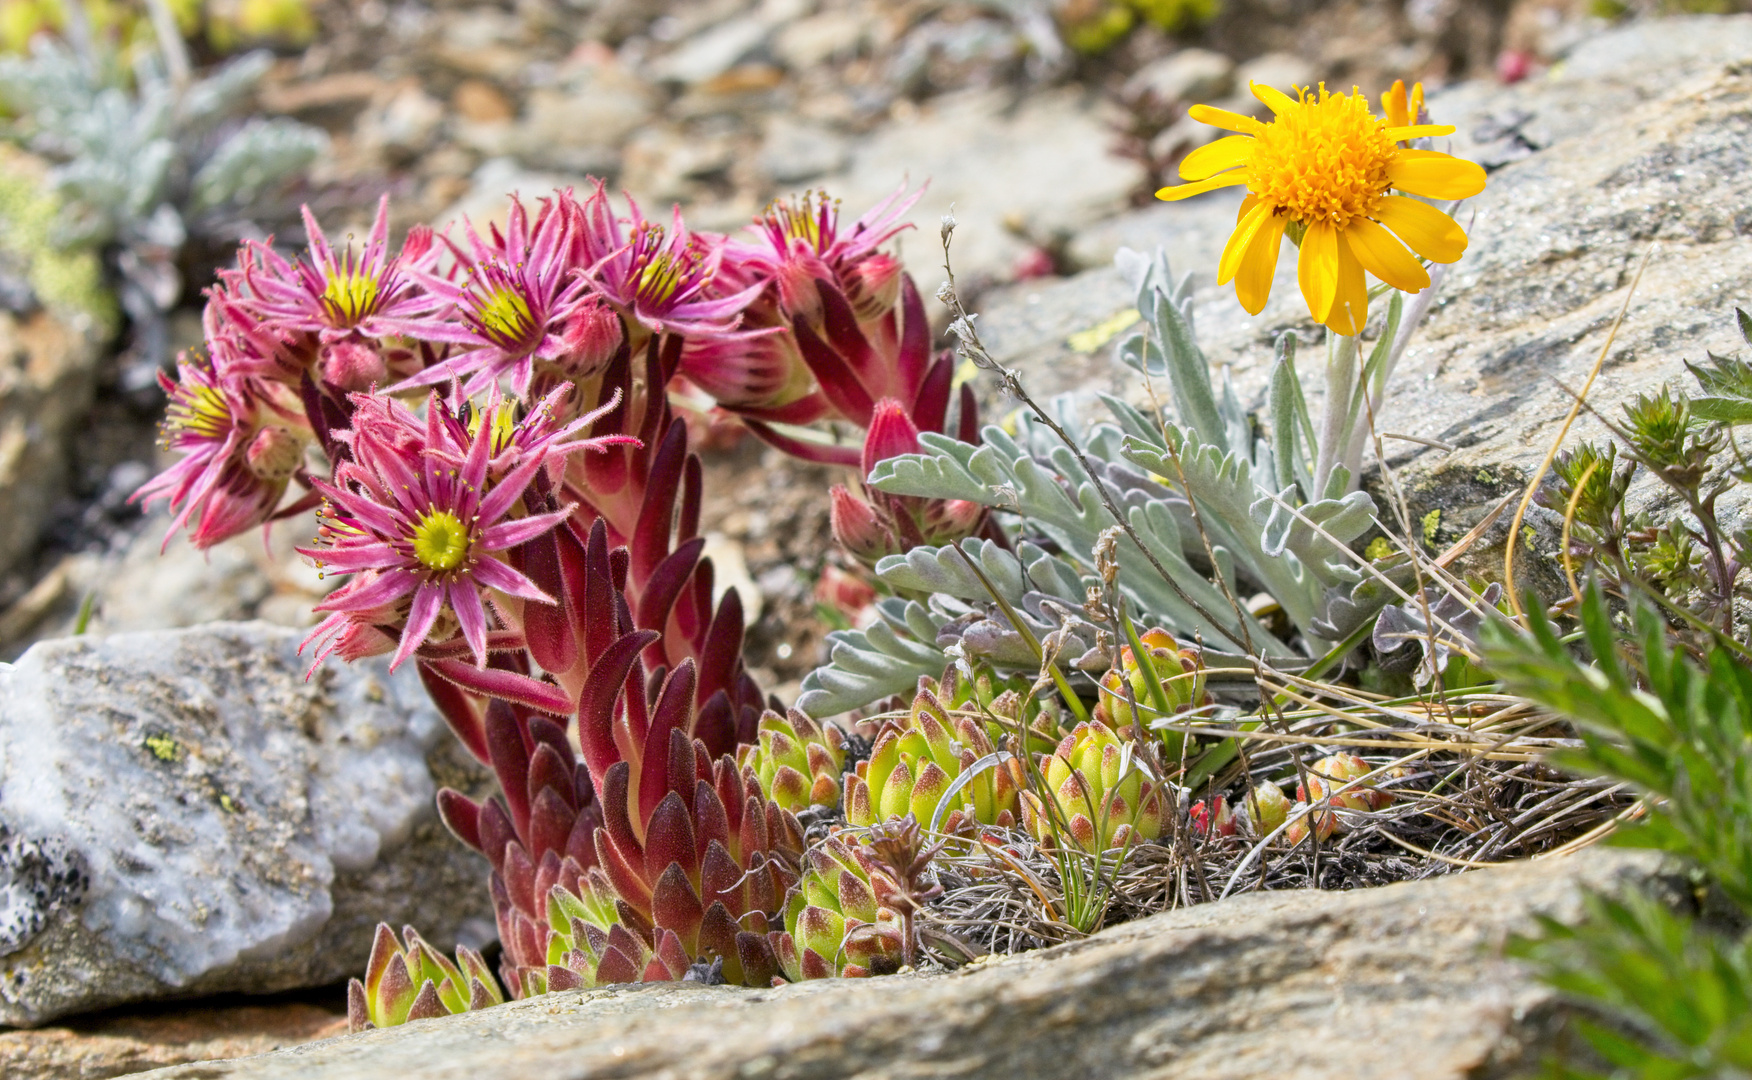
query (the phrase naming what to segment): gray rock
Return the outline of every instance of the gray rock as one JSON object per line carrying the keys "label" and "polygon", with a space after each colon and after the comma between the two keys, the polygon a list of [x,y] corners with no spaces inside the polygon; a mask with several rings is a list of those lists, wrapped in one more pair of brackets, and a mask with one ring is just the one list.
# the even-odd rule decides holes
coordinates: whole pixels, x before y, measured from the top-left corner
{"label": "gray rock", "polygon": [[444,105],[415,84],[399,90],[385,102],[362,112],[356,122],[356,137],[362,149],[378,154],[391,164],[404,165],[418,157],[431,146],[444,116]]}
{"label": "gray rock", "polygon": [[770,119],[758,159],[761,169],[777,184],[791,184],[806,181],[843,168],[850,159],[850,145],[844,136],[824,126],[779,115]]}
{"label": "gray rock", "polygon": [[656,113],[661,100],[656,91],[618,63],[608,62],[569,65],[561,70],[557,85],[531,91],[521,121],[505,135],[504,150],[529,166],[578,173],[614,171],[615,148]]}
{"label": "gray rock", "polygon": [[[1490,162],[1506,146],[1499,121],[1516,118],[1532,145],[1493,174],[1488,190],[1461,210],[1472,246],[1442,286],[1436,309],[1406,355],[1379,416],[1382,430],[1438,440],[1458,447],[1451,454],[1410,443],[1388,442],[1392,462],[1410,489],[1414,512],[1452,511],[1437,536],[1452,540],[1480,511],[1520,485],[1545,455],[1572,400],[1558,382],[1577,388],[1605,344],[1639,261],[1659,242],[1589,400],[1609,416],[1620,402],[1665,383],[1690,384],[1681,361],[1743,350],[1732,309],[1752,301],[1752,219],[1741,210],[1752,200],[1752,160],[1747,125],[1752,79],[1728,58],[1752,56],[1752,18],[1691,17],[1641,24],[1586,41],[1552,77],[1515,87],[1465,86],[1432,100],[1435,119],[1460,126],[1454,149]],[[1124,310],[1115,271],[1103,268],[1051,287],[1028,282],[991,296],[980,325],[1040,391],[1107,387],[1112,371],[1067,345],[1071,334],[1100,326]],[[1199,335],[1214,366],[1231,365],[1243,400],[1262,394],[1274,337],[1285,327],[1299,327],[1305,347],[1318,341],[1295,282],[1294,248],[1285,247],[1271,300],[1259,317],[1245,315],[1229,287],[1200,289],[1195,305]],[[1235,196],[1219,193],[1139,213],[1135,247],[1165,243],[1178,267],[1210,282],[1215,247],[1233,222]],[[1605,437],[1602,425],[1584,412],[1567,441]],[[1119,229],[1106,229],[1078,242],[1102,250],[1123,238]],[[1050,319],[1026,313],[1044,303],[1057,312]]]}
{"label": "gray rock", "polygon": [[1231,58],[1207,49],[1186,48],[1152,62],[1137,71],[1126,83],[1127,91],[1133,93],[1150,92],[1165,100],[1204,101],[1228,95],[1234,85],[1235,66]]}
{"label": "gray rock", "polygon": [[752,54],[764,44],[772,30],[771,24],[752,16],[731,19],[717,25],[684,42],[673,51],[655,61],[650,68],[652,76],[658,80],[689,85],[705,82],[721,75]]}
{"label": "gray rock", "polygon": [[1031,96],[1011,110],[1008,96],[998,92],[971,92],[936,99],[914,117],[893,122],[854,149],[853,163],[845,176],[822,182],[849,207],[869,206],[893,193],[902,182],[930,184],[911,217],[921,228],[903,237],[901,255],[927,295],[943,279],[936,223],[952,204],[962,227],[956,234],[956,273],[1006,280],[1031,243],[1016,231],[1042,242],[1077,231],[1120,210],[1143,175],[1141,167],[1108,154],[1112,134],[1103,124],[1094,103],[1074,90],[1054,90]]}
{"label": "gray rock", "polygon": [[192,630],[56,640],[35,645],[16,664],[0,667],[0,1024],[25,1025],[125,1002],[232,991],[265,992],[332,983],[362,969],[377,920],[414,923],[440,941],[491,939],[484,862],[449,835],[436,819],[432,796],[440,783],[479,790],[485,779],[450,737],[411,669],[389,676],[381,663],[326,665],[307,680],[297,631],[255,623],[223,623]]}
{"label": "gray rock", "polygon": [[691,182],[725,172],[735,162],[736,146],[729,134],[687,131],[668,125],[652,125],[641,130],[630,139],[623,152],[621,185],[641,203],[647,215],[660,220],[665,217],[670,204],[687,198],[693,191]]}
{"label": "gray rock", "polygon": [[857,11],[829,11],[793,22],[779,29],[772,42],[772,50],[776,58],[796,72],[807,70],[832,60],[852,56],[869,41],[873,34],[874,13],[865,8]]}
{"label": "gray rock", "polygon": [[317,621],[312,609],[337,581],[324,578],[294,550],[310,543],[317,527],[310,514],[275,524],[265,543],[261,531],[254,529],[202,551],[193,547],[182,534],[162,543],[168,520],[162,513],[147,518],[125,550],[103,554],[82,553],[67,560],[68,586],[54,618],[45,618],[36,629],[41,637],[70,633],[85,599],[90,598],[89,632],[98,635],[189,627],[208,622],[253,619],[303,628]]}
{"label": "gray rock", "polygon": [[1253,81],[1288,92],[1298,87],[1307,87],[1316,80],[1317,70],[1308,60],[1294,53],[1282,52],[1270,52],[1254,58],[1240,65],[1235,72],[1235,87],[1244,94]]}
{"label": "gray rock", "polygon": [[572,1078],[907,1077],[1111,1078],[1172,1075],[1179,1080],[1388,1077],[1445,1080],[1531,1069],[1546,1050],[1558,1008],[1551,995],[1498,953],[1506,933],[1530,930],[1533,912],[1573,918],[1584,889],[1616,890],[1661,881],[1658,860],[1647,853],[1592,851],[1566,859],[1352,892],[1285,892],[1257,894],[1176,911],[1110,929],[1082,943],[981,964],[948,976],[821,982],[764,991],[680,983],[567,993],[233,1061],[168,1068],[144,1075],[165,1080],[365,1080],[382,1076],[506,1078],[554,1074]]}

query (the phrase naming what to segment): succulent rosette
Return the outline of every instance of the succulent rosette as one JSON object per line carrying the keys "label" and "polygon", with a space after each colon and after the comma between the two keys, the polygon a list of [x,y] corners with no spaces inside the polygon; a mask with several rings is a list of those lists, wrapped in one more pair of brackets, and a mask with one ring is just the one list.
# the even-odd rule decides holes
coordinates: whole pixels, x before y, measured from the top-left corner
{"label": "succulent rosette", "polygon": [[783,933],[774,932],[774,947],[786,978],[794,982],[817,978],[870,976],[895,972],[907,961],[906,929],[898,912],[882,902],[900,892],[901,885],[858,836],[845,832],[822,841],[807,852],[807,869],[786,900]]}
{"label": "succulent rosette", "polygon": [[395,1026],[411,1021],[482,1009],[504,1002],[503,994],[479,952],[459,944],[454,963],[427,943],[412,926],[404,927],[404,941],[399,943],[388,924],[378,924],[364,979],[351,979],[348,988],[348,1016],[350,1032]]}
{"label": "succulent rosette", "polygon": [[[453,832],[488,857],[507,988],[520,997],[554,987],[661,977],[677,958],[722,960],[727,979],[763,986],[779,970],[767,938],[803,848],[801,829],[793,816],[763,797],[727,753],[715,759],[698,736],[705,719],[696,704],[696,665],[685,659],[673,671],[650,671],[640,660],[657,633],[636,629],[617,579],[625,570],[624,552],[610,553],[601,521],[592,528],[577,583],[584,678],[575,704],[582,754],[573,748],[562,723],[502,700],[493,702],[463,739],[499,777],[502,797],[478,803],[448,789],[440,794],[440,810]],[[563,932],[566,940],[556,949],[550,935]]]}
{"label": "succulent rosette", "polygon": [[[1120,650],[1120,667],[1110,669],[1100,680],[1096,717],[1125,737],[1146,738],[1153,721],[1203,708],[1212,702],[1207,692],[1202,653],[1198,648],[1182,646],[1171,634],[1157,627],[1138,635],[1146,654],[1142,664],[1129,644]],[[1186,743],[1183,732],[1163,731],[1156,734],[1172,760],[1178,760]]]}
{"label": "succulent rosette", "polygon": [[1017,821],[1022,772],[1014,758],[989,765],[960,787],[938,823],[937,809],[961,774],[996,750],[980,722],[964,715],[950,716],[930,689],[920,689],[906,717],[885,722],[876,735],[870,757],[844,776],[844,810],[849,824],[867,827],[910,814],[922,825],[936,824],[941,832],[955,832],[972,823],[1010,827]]}
{"label": "succulent rosette", "polygon": [[[1290,800],[1279,785],[1268,781],[1257,786],[1246,800],[1249,817],[1256,832],[1262,836],[1287,823],[1281,839],[1292,847],[1305,839],[1311,831],[1322,841],[1354,824],[1347,820],[1347,812],[1359,813],[1382,809],[1391,804],[1393,796],[1365,780],[1375,769],[1355,754],[1337,753],[1319,759],[1306,767],[1308,784],[1297,783],[1295,800]],[[1366,781],[1344,790],[1339,790],[1354,781]]]}
{"label": "succulent rosette", "polygon": [[797,812],[813,806],[832,808],[839,806],[847,740],[836,726],[818,721],[792,708],[783,715],[769,709],[760,718],[756,742],[738,747],[738,765],[757,782],[762,793],[786,811]]}
{"label": "succulent rosette", "polygon": [[1170,806],[1160,784],[1149,777],[1128,744],[1099,720],[1080,723],[1040,765],[1052,807],[1033,791],[1022,791],[1023,824],[1041,843],[1069,843],[1095,854],[1160,838]]}
{"label": "succulent rosette", "polygon": [[1264,781],[1255,786],[1243,801],[1255,834],[1264,837],[1285,823],[1288,817],[1292,804],[1279,785],[1270,781]]}

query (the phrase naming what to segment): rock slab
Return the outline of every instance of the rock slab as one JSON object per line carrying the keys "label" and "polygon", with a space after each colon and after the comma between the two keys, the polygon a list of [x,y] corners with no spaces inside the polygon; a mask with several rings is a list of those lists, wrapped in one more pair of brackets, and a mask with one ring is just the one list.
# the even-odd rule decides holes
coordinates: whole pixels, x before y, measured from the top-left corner
{"label": "rock slab", "polygon": [[687,1080],[942,1077],[1063,1078],[1174,1077],[1178,1080],[1388,1077],[1439,1080],[1505,1075],[1534,1064],[1547,1045],[1556,1003],[1496,949],[1505,934],[1528,928],[1533,912],[1574,917],[1583,892],[1664,883],[1657,856],[1597,849],[1561,859],[1355,892],[1285,892],[1257,894],[1172,912],[1113,928],[1081,943],[977,965],[948,976],[826,981],[766,991],[678,984],[565,993],[228,1062],[173,1067],[146,1074],[159,1080],[341,1080],[547,1077]]}
{"label": "rock slab", "polygon": [[0,1075],[12,1080],[104,1080],[169,1065],[261,1053],[346,1032],[346,1016],[307,1002],[227,1004],[154,1011],[134,1016],[107,1014],[46,1028],[0,1032]]}
{"label": "rock slab", "polygon": [[484,778],[455,745],[411,669],[390,675],[381,664],[325,665],[306,681],[298,631],[258,623],[218,623],[194,629],[43,641],[0,670],[0,1024],[27,1025],[125,1002],[231,991],[264,992],[332,983],[362,969],[375,921],[412,922],[442,941],[492,937],[483,863],[442,829],[432,804],[438,783],[476,789]]}
{"label": "rock slab", "polygon": [[[1596,358],[1611,344],[1589,402],[1610,418],[1619,418],[1618,404],[1668,383],[1695,390],[1682,361],[1702,362],[1708,352],[1745,355],[1733,311],[1752,303],[1752,148],[1752,16],[1697,16],[1641,23],[1584,41],[1545,77],[1506,87],[1474,81],[1432,96],[1428,107],[1435,121],[1458,125],[1450,149],[1493,168],[1487,190],[1457,211],[1470,232],[1471,247],[1440,287],[1435,309],[1402,360],[1379,415],[1382,430],[1437,441],[1452,451],[1391,439],[1386,446],[1418,516],[1442,511],[1436,543],[1450,543],[1501,498],[1521,487],[1543,458]],[[1121,244],[1143,251],[1163,244],[1177,272],[1195,273],[1199,338],[1214,368],[1231,367],[1242,400],[1262,401],[1277,334],[1296,328],[1308,358],[1321,346],[1296,283],[1294,248],[1284,248],[1270,302],[1257,318],[1246,315],[1229,287],[1209,285],[1240,197],[1225,191],[1139,212],[1081,233],[1071,250],[1106,259]],[[979,324],[996,356],[1018,367],[1035,395],[1117,388],[1141,398],[1140,379],[1110,361],[1118,325],[1133,304],[1116,271],[1105,267],[1056,283],[1026,282],[990,296]],[[1598,419],[1584,412],[1566,444],[1607,435]],[[1613,327],[1645,255],[1649,262],[1614,338]],[[1302,367],[1313,398],[1318,396],[1318,365],[1311,359]]]}

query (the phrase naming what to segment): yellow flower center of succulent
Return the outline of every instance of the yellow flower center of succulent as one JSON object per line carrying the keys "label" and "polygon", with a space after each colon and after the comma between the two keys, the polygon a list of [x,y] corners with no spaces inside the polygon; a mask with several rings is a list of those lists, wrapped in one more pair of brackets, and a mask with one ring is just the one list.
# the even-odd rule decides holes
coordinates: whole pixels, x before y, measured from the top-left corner
{"label": "yellow flower center of succulent", "polygon": [[[821,245],[821,209],[829,202],[825,192],[818,197],[815,192],[806,192],[800,197],[795,197],[788,202],[775,201],[769,208],[769,213],[774,216],[785,236],[792,240],[802,240],[818,250]],[[834,200],[834,205],[837,211],[838,200]]]}
{"label": "yellow flower center of succulent", "polygon": [[533,314],[526,300],[517,290],[502,288],[492,292],[479,303],[477,309],[477,319],[482,329],[489,335],[503,339],[520,340],[527,336],[533,324]]}
{"label": "yellow flower center of succulent", "polygon": [[516,429],[515,406],[510,403],[501,403],[488,415],[487,410],[476,408],[472,409],[468,421],[468,430],[471,436],[478,435],[483,421],[491,423],[491,452],[497,454],[509,446]]}
{"label": "yellow flower center of succulent", "polygon": [[1331,95],[1322,87],[1315,93],[1304,92],[1301,100],[1255,132],[1252,158],[1247,166],[1248,190],[1278,213],[1304,225],[1325,221],[1342,230],[1355,218],[1372,216],[1389,189],[1388,167],[1398,148],[1387,136],[1387,123],[1371,114],[1368,101],[1360,93]]}
{"label": "yellow flower center of succulent", "polygon": [[187,432],[201,437],[217,439],[222,437],[231,429],[233,421],[229,405],[224,395],[214,387],[195,385],[191,392],[174,400],[167,409],[166,428],[173,432]]}
{"label": "yellow flower center of succulent", "polygon": [[374,309],[378,296],[379,283],[375,276],[350,268],[338,268],[327,281],[322,300],[331,317],[338,326],[350,326],[359,322]]}
{"label": "yellow flower center of succulent", "polygon": [[433,570],[444,571],[453,569],[463,561],[470,547],[470,537],[467,527],[453,512],[446,510],[428,510],[416,526],[413,535],[413,553],[420,563]]}
{"label": "yellow flower center of succulent", "polygon": [[654,255],[641,271],[638,290],[641,296],[649,300],[660,302],[668,299],[674,294],[679,284],[682,268],[679,260],[669,253],[660,252]]}

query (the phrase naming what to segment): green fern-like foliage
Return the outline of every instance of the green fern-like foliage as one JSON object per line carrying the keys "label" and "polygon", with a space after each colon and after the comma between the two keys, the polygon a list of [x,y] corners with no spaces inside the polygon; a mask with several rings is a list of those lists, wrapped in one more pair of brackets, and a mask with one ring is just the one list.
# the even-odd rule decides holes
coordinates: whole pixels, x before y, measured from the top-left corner
{"label": "green fern-like foliage", "polygon": [[[1742,650],[1723,637],[1699,665],[1674,642],[1659,614],[1634,601],[1625,617],[1631,632],[1621,636],[1600,589],[1589,587],[1581,611],[1582,638],[1595,661],[1583,663],[1535,607],[1527,634],[1493,623],[1485,627],[1488,666],[1511,690],[1574,720],[1583,745],[1556,759],[1571,770],[1625,782],[1647,795],[1650,813],[1619,830],[1617,841],[1673,852],[1701,870],[1746,919],[1752,916],[1752,674]],[[1662,1078],[1745,1076],[1752,1067],[1752,939],[1679,916],[1653,898],[1635,895],[1621,899],[1595,898],[1581,924],[1570,928],[1545,919],[1539,938],[1515,942],[1512,950],[1595,1018],[1578,1022],[1596,1053],[1614,1067],[1613,1077]],[[1557,1076],[1594,1076],[1566,1062],[1552,1063]]]}

